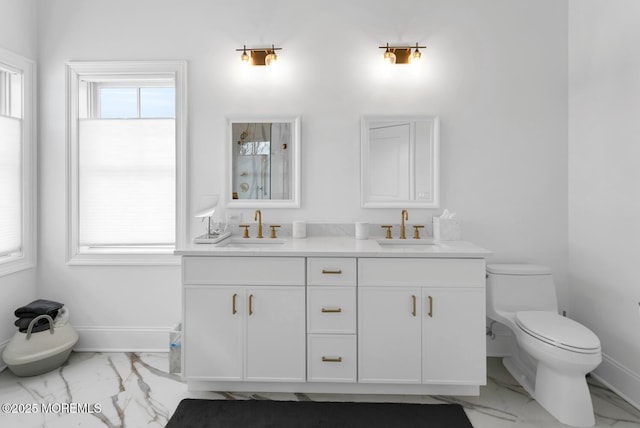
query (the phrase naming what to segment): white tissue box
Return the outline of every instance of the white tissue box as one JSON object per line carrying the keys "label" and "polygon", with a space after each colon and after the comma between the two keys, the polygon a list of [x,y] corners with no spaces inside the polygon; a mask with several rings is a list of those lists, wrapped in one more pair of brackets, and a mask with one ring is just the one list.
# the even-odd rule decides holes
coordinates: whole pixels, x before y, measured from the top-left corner
{"label": "white tissue box", "polygon": [[442,219],[438,217],[433,217],[433,236],[435,240],[450,241],[454,241],[461,240],[461,227],[459,218],[447,219]]}

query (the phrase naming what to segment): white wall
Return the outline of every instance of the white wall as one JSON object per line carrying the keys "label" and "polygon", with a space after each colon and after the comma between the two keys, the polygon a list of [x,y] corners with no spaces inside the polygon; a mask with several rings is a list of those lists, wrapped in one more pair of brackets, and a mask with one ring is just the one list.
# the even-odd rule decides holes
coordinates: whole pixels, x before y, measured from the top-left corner
{"label": "white wall", "polygon": [[640,57],[636,54],[640,42],[640,3],[632,0],[615,0],[604,2],[596,0],[571,0],[569,10],[569,258],[571,313],[598,334],[603,345],[604,361],[595,373],[640,407],[640,276],[638,265],[640,234],[640,172],[638,165],[640,146],[637,139],[640,134]]}
{"label": "white wall", "polygon": [[[12,0],[0,0],[0,46],[24,57],[36,60],[36,24],[35,3],[31,0],[20,1]],[[36,278],[35,269],[30,269],[0,277],[0,354],[8,341],[17,330],[13,323],[15,321],[14,310],[34,299],[36,294]]]}
{"label": "white wall", "polygon": [[[228,2],[155,0],[58,0],[39,2],[38,37],[40,74],[41,228],[40,290],[68,304],[76,326],[101,328],[92,336],[115,348],[128,346],[118,333],[167,327],[181,316],[178,267],[107,268],[73,267],[65,265],[65,62],[71,60],[185,59],[189,61],[189,166],[190,213],[194,213],[200,194],[223,192],[225,115],[244,113],[298,114],[302,116],[302,208],[298,210],[263,210],[265,222],[288,222],[296,218],[314,222],[399,222],[400,210],[359,208],[359,123],[361,114],[439,113],[442,127],[442,207],[458,212],[463,222],[463,238],[495,251],[494,260],[524,260],[551,265],[560,290],[561,306],[566,308],[567,264],[567,2],[552,0],[491,0],[301,1],[297,0]],[[423,68],[416,71],[407,67],[383,68],[379,46],[387,42],[426,43]],[[255,67],[242,74],[237,47],[271,45],[282,47],[278,70]],[[410,210],[410,222],[427,222],[437,210]],[[201,224],[192,218],[190,237],[202,232]],[[144,346],[160,343],[158,334]]]}

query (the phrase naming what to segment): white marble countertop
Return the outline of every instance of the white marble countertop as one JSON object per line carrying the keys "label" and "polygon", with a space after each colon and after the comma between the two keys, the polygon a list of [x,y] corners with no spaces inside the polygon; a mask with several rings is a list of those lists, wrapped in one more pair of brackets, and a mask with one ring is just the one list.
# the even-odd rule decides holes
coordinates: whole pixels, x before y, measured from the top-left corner
{"label": "white marble countertop", "polygon": [[338,257],[406,257],[441,258],[484,258],[492,253],[488,250],[466,241],[436,241],[428,239],[421,240],[419,246],[411,239],[407,239],[405,244],[397,240],[382,245],[376,239],[358,240],[352,237],[334,236],[326,237],[309,237],[302,239],[279,239],[273,243],[269,243],[270,238],[264,238],[260,240],[253,238],[246,239],[233,237],[216,244],[197,244],[193,243],[176,250],[173,254],[185,256],[261,256]]}

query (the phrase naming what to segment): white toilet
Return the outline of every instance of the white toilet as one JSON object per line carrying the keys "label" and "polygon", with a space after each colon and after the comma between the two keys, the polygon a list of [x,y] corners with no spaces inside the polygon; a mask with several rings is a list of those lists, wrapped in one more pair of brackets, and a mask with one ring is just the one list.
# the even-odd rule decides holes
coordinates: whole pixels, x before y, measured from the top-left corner
{"label": "white toilet", "polygon": [[511,355],[503,358],[503,364],[537,402],[562,423],[573,426],[593,426],[595,422],[590,393],[584,376],[601,363],[601,348],[599,338],[586,327],[568,318],[559,315],[555,288],[550,269],[543,266],[520,264],[487,264],[487,317],[507,326],[515,335]]}

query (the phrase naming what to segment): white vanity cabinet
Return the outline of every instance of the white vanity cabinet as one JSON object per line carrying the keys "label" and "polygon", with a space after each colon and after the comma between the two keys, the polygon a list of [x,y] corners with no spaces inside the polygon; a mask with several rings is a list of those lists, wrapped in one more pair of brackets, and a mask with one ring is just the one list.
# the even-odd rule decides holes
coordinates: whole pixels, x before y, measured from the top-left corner
{"label": "white vanity cabinet", "polygon": [[199,257],[189,256],[183,258],[184,324],[184,377],[188,380],[244,381],[265,382],[301,382],[306,380],[305,279],[305,259],[292,257]]}
{"label": "white vanity cabinet", "polygon": [[372,258],[359,260],[358,303],[358,367],[360,383],[466,385],[480,385],[486,383],[485,312],[485,294],[484,290],[485,264],[484,259],[426,259]]}
{"label": "white vanity cabinet", "polygon": [[181,250],[183,293],[183,376],[191,391],[226,391],[247,392],[478,395],[480,386],[486,383],[485,289],[485,250],[465,242],[442,243],[418,248],[383,248],[375,241],[336,237],[311,237],[263,247],[194,247]]}

